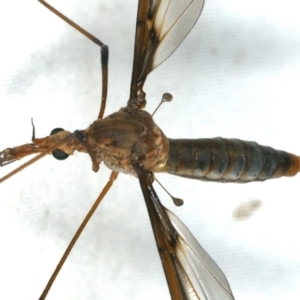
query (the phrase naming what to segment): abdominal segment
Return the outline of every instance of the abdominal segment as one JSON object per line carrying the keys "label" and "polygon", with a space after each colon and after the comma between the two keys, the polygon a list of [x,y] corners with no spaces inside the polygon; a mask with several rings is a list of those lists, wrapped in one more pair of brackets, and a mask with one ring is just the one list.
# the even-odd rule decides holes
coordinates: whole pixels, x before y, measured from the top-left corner
{"label": "abdominal segment", "polygon": [[262,181],[272,178],[276,178],[284,176],[295,176],[299,171],[300,161],[299,156],[282,151],[276,150],[270,147],[260,145],[254,142],[245,141],[234,139],[213,138],[211,139],[169,139],[170,145],[168,160],[163,169],[157,171],[167,172],[172,174],[190,178],[213,181],[234,182],[239,182]]}

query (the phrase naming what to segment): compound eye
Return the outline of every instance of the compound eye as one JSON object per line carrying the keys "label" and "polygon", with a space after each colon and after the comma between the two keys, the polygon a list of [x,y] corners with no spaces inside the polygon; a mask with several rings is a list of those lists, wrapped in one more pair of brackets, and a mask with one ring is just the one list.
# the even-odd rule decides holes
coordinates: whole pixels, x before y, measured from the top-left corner
{"label": "compound eye", "polygon": [[[58,160],[64,160],[70,156],[66,153],[59,149],[55,149],[52,153],[53,157]],[[64,131],[64,129],[60,128],[57,128],[53,129],[50,133],[50,135],[53,135],[59,132]]]}

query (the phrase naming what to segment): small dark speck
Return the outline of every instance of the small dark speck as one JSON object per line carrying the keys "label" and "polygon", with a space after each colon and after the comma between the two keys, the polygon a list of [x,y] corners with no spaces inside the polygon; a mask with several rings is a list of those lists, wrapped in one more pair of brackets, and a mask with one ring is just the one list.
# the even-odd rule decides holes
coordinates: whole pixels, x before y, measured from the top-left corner
{"label": "small dark speck", "polygon": [[237,206],[233,213],[233,218],[238,221],[241,221],[246,219],[252,216],[262,205],[262,204],[261,200],[249,200],[251,201],[244,202]]}

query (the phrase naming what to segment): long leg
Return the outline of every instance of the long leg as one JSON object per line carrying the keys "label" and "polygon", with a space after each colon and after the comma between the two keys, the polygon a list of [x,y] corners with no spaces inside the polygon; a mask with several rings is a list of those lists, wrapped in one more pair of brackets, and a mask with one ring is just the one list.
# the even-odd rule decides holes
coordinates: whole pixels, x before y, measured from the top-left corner
{"label": "long leg", "polygon": [[38,1],[60,18],[66,22],[75,29],[81,33],[89,39],[96,44],[101,47],[100,53],[101,57],[102,82],[102,92],[100,110],[98,115],[98,119],[103,117],[105,109],[107,96],[108,82],[108,68],[109,50],[108,46],[91,34],[75,23],[46,2],[47,1],[39,0]]}
{"label": "long leg", "polygon": [[[169,233],[171,236],[173,227],[170,222],[164,211],[158,206],[162,206],[161,205],[151,183],[151,178],[149,178],[150,173],[146,173],[146,172],[137,168],[137,171],[141,187],[144,197],[150,220],[156,241],[158,250],[161,260],[168,285],[172,300],[180,300],[184,299],[184,292],[182,287],[179,282],[177,275],[176,270],[174,263],[174,258],[175,254],[166,239],[163,231],[165,228],[160,224],[163,222]],[[153,200],[155,197],[156,203],[154,204]],[[170,244],[176,243],[174,240]]]}
{"label": "long leg", "polygon": [[146,204],[158,250],[161,260],[172,300],[199,299],[211,299],[234,300],[229,284],[224,274],[213,260],[200,245],[187,228],[175,215],[161,204],[152,185],[153,179],[153,174],[144,170],[137,165],[134,166],[137,173]]}
{"label": "long leg", "polygon": [[68,246],[50,278],[44,290],[39,299],[40,300],[41,300],[45,299],[51,287],[59,272],[67,258],[74,246],[79,237],[82,232],[95,211],[99,205],[101,201],[109,190],[116,179],[117,179],[118,173],[114,172],[111,172],[110,178],[93,205],[82,222],[79,227]]}

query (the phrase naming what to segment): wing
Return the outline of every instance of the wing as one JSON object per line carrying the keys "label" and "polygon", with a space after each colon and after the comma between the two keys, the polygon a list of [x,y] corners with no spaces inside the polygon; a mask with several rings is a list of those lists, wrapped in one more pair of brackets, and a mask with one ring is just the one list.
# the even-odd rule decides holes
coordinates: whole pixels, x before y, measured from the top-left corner
{"label": "wing", "polygon": [[130,97],[127,105],[138,110],[146,105],[145,94],[142,89],[145,81],[148,74],[170,56],[180,44],[192,28],[200,15],[204,4],[204,0],[140,0],[139,2],[136,27],[136,31],[134,51],[134,57],[131,86]]}
{"label": "wing", "polygon": [[156,241],[158,250],[160,255],[172,300],[194,299],[209,300],[215,299],[230,300],[234,299],[228,282],[225,276],[218,266],[200,245],[187,228],[175,215],[161,204],[152,185],[153,177],[152,173],[137,169],[138,176],[145,200]]}

